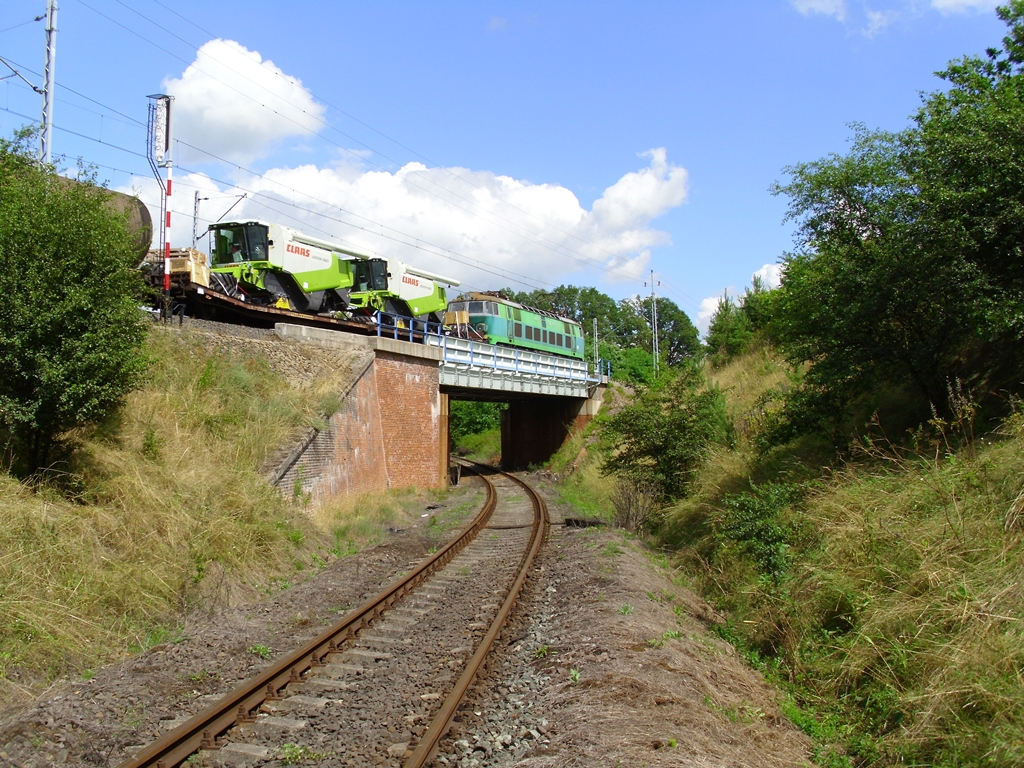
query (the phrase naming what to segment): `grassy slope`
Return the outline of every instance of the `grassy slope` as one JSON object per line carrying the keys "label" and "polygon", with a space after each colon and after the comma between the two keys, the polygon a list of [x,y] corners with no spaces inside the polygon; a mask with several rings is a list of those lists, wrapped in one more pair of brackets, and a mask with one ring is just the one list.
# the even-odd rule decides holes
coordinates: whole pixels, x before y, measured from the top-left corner
{"label": "grassy slope", "polygon": [[[763,458],[752,454],[744,429],[756,419],[755,401],[760,391],[784,381],[784,370],[758,351],[713,374],[728,394],[740,437],[736,450],[719,454],[704,471],[693,496],[673,509],[664,535],[706,596],[731,617],[725,632],[750,651],[751,660],[776,673],[793,695],[792,716],[822,743],[821,762],[839,765],[1019,765],[1024,756],[1024,590],[1019,577],[1024,551],[1017,517],[1024,474],[1024,418],[1011,418],[998,433],[957,451],[950,425],[939,425],[912,455],[887,443],[868,447],[848,463],[821,470],[827,448],[809,441]],[[729,539],[726,496],[768,481],[794,486],[801,497],[773,520],[787,534],[787,570],[778,580],[759,572],[750,550]]]}
{"label": "grassy slope", "polygon": [[[920,443],[912,456],[887,443],[870,447],[844,464],[834,464],[828,444],[811,439],[759,458],[747,441],[757,419],[756,399],[768,388],[787,385],[786,367],[770,353],[759,350],[708,374],[725,391],[738,437],[734,449],[718,449],[696,480],[690,497],[670,509],[659,541],[674,554],[680,575],[729,617],[720,631],[786,690],[788,715],[819,742],[818,760],[821,765],[978,765],[1007,766],[1024,764],[1024,586],[1019,575],[1024,562],[1024,415],[1009,419],[998,432],[959,450],[947,424]],[[770,520],[786,535],[785,572],[779,579],[760,572],[750,549],[729,538],[727,500],[771,481],[795,488],[799,498]],[[565,483],[565,496],[610,516],[612,482],[598,473],[602,451],[599,421],[587,434],[575,437],[551,463],[562,474],[575,464]]]}
{"label": "grassy slope", "polygon": [[301,569],[320,566],[331,557],[332,539],[313,527],[299,506],[281,497],[267,485],[260,471],[269,451],[295,437],[331,404],[331,393],[321,388],[291,385],[257,358],[211,350],[190,334],[154,328],[147,345],[153,361],[146,387],[132,394],[122,411],[100,430],[76,436],[82,445],[59,493],[45,488],[32,492],[7,476],[0,475],[0,695],[11,694],[59,674],[96,665],[124,653],[166,639],[183,610],[210,597],[214,589],[255,597]]}

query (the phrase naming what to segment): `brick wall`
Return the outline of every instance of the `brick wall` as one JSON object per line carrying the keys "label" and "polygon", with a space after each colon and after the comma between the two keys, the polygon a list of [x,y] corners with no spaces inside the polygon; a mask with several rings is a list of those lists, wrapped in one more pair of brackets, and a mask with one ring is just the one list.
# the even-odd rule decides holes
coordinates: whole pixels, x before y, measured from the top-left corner
{"label": "brick wall", "polygon": [[[335,496],[347,496],[410,486],[421,488],[436,487],[447,481],[447,423],[446,402],[439,390],[438,362],[432,352],[424,356],[424,347],[371,338],[359,345],[373,356],[373,360],[353,384],[338,411],[330,417],[327,428],[314,435],[298,458],[276,484],[285,494],[300,491],[316,502]],[[314,334],[307,329],[301,329],[303,343],[336,344],[333,334]]]}
{"label": "brick wall", "polygon": [[438,365],[435,360],[411,358],[378,351],[375,364],[384,450],[387,462],[387,472],[391,487],[437,487],[440,481],[438,440],[442,436]]}

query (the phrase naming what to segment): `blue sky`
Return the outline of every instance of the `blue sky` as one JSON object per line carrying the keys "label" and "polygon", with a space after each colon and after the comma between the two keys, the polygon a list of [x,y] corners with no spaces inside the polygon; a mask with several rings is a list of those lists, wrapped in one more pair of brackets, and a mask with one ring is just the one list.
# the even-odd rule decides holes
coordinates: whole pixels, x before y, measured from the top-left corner
{"label": "blue sky", "polygon": [[[549,288],[561,283],[592,285],[618,298],[647,292],[648,270],[654,269],[663,294],[677,302],[702,329],[718,295],[742,290],[759,270],[767,276],[793,239],[783,217],[787,203],[767,191],[786,165],[845,150],[851,120],[886,129],[903,128],[925,92],[942,87],[933,73],[951,59],[999,44],[1004,29],[990,0],[770,0],[720,3],[674,2],[199,2],[186,0],[59,0],[53,151],[72,169],[78,157],[94,164],[113,188],[133,190],[154,204],[159,190],[145,158],[147,94],[175,94],[174,244],[190,244],[195,193],[201,192],[200,229],[247,193],[230,217],[262,217],[458,278],[469,288]],[[41,84],[44,55],[44,0],[0,0],[0,54],[36,85]],[[40,98],[14,76],[0,82],[0,136],[39,117]]]}

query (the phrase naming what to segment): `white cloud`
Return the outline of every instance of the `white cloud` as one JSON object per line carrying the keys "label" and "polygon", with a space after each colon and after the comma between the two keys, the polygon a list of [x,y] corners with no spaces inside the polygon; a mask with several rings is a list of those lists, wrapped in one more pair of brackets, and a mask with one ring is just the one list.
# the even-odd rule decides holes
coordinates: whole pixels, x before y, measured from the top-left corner
{"label": "white cloud", "polygon": [[493,16],[490,20],[487,27],[488,31],[494,31],[506,28],[506,19],[503,17]]}
{"label": "white cloud", "polygon": [[[325,169],[312,165],[277,169],[239,183],[252,193],[228,218],[258,218],[275,221],[371,254],[378,254],[457,278],[476,289],[555,285],[584,270],[599,271],[603,280],[638,280],[646,272],[653,247],[670,243],[669,234],[651,227],[652,220],[686,201],[686,170],[667,161],[665,149],[654,149],[641,155],[649,160],[647,167],[623,175],[587,210],[570,190],[553,184],[534,184],[489,172],[457,168],[428,168],[420,163],[409,163],[395,172],[359,169],[348,163]],[[176,179],[174,203],[174,246],[190,243],[193,185],[216,190],[214,194],[231,195],[245,190],[216,188],[205,177]],[[219,205],[204,202],[201,215],[212,220],[231,202]],[[154,196],[143,197],[153,208]]]}
{"label": "white cloud", "polygon": [[931,7],[946,15],[974,11],[990,11],[996,8],[999,4],[999,0],[931,0]]}
{"label": "white cloud", "polygon": [[[304,136],[320,130],[325,107],[314,100],[298,79],[285,74],[271,61],[231,40],[214,39],[199,48],[195,60],[178,79],[170,78],[162,82],[165,92],[175,97],[172,116],[174,136],[233,162],[244,164],[264,155],[280,140],[294,136]],[[210,157],[180,145],[180,161],[209,161]]]}
{"label": "white cloud", "polygon": [[695,326],[698,330],[700,334],[706,338],[709,329],[710,323],[722,299],[724,298],[734,305],[738,304],[738,299],[741,293],[735,286],[729,286],[723,290],[721,294],[704,298],[700,303]]}
{"label": "white cloud", "polygon": [[772,289],[779,287],[781,280],[783,264],[778,263],[772,263],[764,265],[752,275],[762,279],[767,288]]}
{"label": "white cloud", "polygon": [[711,296],[703,299],[700,304],[695,325],[702,337],[706,337],[709,328],[710,322],[716,311],[722,296]]}
{"label": "white cloud", "polygon": [[873,38],[880,32],[891,24],[900,19],[901,15],[899,11],[889,10],[878,11],[866,10],[867,25],[863,32],[866,37]]}
{"label": "white cloud", "polygon": [[844,21],[846,17],[846,5],[845,0],[790,0],[793,7],[803,15],[820,14],[831,16],[840,21]]}

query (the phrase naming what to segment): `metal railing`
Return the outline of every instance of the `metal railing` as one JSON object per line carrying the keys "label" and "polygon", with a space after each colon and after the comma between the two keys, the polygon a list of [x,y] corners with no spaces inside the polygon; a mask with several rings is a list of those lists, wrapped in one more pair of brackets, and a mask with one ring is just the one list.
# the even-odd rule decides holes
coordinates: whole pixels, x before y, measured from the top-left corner
{"label": "metal railing", "polygon": [[593,362],[514,347],[505,347],[452,335],[442,324],[419,319],[377,313],[376,320],[377,335],[437,347],[442,350],[442,360],[445,364],[481,368],[518,375],[531,375],[597,384],[611,374],[610,361],[600,360],[596,367]]}

